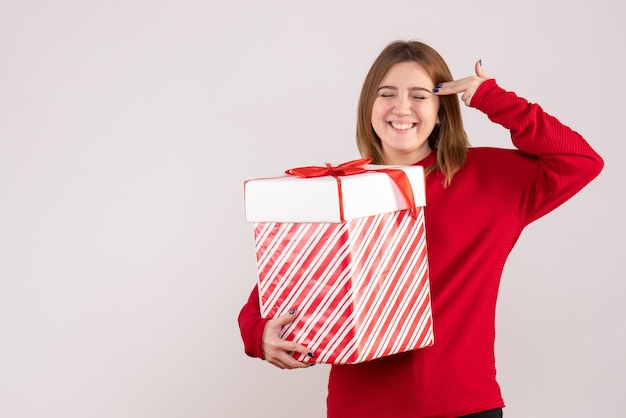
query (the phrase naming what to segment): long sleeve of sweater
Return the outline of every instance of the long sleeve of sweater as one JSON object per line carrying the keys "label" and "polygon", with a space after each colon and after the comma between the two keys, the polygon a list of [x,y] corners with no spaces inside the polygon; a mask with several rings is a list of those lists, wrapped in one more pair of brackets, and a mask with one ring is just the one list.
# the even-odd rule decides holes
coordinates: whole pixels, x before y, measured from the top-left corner
{"label": "long sleeve of sweater", "polygon": [[261,317],[259,301],[258,287],[256,285],[252,291],[247,302],[242,308],[239,315],[238,320],[241,334],[244,345],[244,351],[249,356],[264,359],[263,353],[262,340],[265,324],[269,320]]}
{"label": "long sleeve of sweater", "polygon": [[[525,225],[541,217],[557,207],[575,194],[599,174],[603,167],[603,160],[590,146],[581,135],[574,131],[546,112],[537,104],[531,103],[513,93],[500,88],[493,78],[483,83],[472,98],[471,105],[486,114],[490,120],[501,125],[510,131],[513,144],[519,151],[527,156],[529,165],[535,165],[534,169],[511,171],[511,167],[519,167],[509,162],[507,155],[503,154],[500,164],[490,164],[489,168],[478,173],[483,183],[491,185],[495,194],[503,197],[506,205],[511,205],[518,214],[521,223]],[[494,177],[502,181],[493,181]]]}

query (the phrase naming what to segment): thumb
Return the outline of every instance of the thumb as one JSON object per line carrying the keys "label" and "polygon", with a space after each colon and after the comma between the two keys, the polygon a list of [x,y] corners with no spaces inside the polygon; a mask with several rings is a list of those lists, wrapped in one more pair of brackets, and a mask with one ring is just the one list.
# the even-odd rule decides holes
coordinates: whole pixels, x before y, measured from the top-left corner
{"label": "thumb", "polygon": [[491,79],[492,77],[488,75],[486,71],[483,68],[482,64],[482,60],[478,60],[475,64],[475,71],[477,76],[484,79]]}

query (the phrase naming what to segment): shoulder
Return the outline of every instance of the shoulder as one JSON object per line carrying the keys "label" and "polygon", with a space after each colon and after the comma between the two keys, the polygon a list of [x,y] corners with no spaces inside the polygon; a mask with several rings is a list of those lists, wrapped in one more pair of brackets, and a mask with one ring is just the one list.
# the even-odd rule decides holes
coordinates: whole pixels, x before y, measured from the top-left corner
{"label": "shoulder", "polygon": [[503,148],[482,146],[480,147],[472,147],[468,148],[467,157],[467,161],[493,161],[501,158],[508,159],[514,159],[531,157],[529,155],[525,154],[514,148]]}
{"label": "shoulder", "polygon": [[524,153],[516,149],[508,148],[486,147],[469,147],[466,160],[464,167],[468,172],[474,172],[475,177],[485,180],[492,179],[492,176],[512,171],[520,174],[529,171],[536,163],[537,157],[529,154]]}

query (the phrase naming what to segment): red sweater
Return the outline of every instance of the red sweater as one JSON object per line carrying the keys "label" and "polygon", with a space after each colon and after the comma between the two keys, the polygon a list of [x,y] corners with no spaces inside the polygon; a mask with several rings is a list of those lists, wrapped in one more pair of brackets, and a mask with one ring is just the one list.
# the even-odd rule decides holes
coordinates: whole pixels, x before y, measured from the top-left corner
{"label": "red sweater", "polygon": [[[486,80],[472,97],[471,106],[481,110],[493,121],[510,130],[513,143],[518,149],[470,148],[465,165],[457,172],[448,188],[442,187],[443,178],[440,172],[426,176],[426,218],[435,342],[431,347],[354,365],[332,365],[329,378],[327,408],[329,418],[361,417],[411,418],[430,417],[455,417],[504,406],[496,376],[494,352],[496,299],[501,275],[507,258],[524,227],[562,204],[598,175],[604,162],[581,136],[544,112],[540,107],[500,88],[494,80]],[[256,287],[238,317],[246,354],[262,358],[262,332],[266,321],[260,318]],[[435,152],[416,164],[428,167],[434,162]]]}

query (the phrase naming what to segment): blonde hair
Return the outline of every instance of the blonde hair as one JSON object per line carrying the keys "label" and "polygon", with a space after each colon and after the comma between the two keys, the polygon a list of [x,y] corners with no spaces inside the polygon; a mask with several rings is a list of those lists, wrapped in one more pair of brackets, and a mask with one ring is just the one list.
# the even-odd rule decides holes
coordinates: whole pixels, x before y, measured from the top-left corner
{"label": "blonde hair", "polygon": [[[415,41],[394,41],[383,49],[372,65],[364,81],[359,101],[358,110],[356,135],[358,149],[363,157],[372,158],[372,164],[382,164],[386,163],[380,139],[374,130],[371,122],[373,105],[377,95],[377,90],[383,78],[392,66],[399,63],[412,61],[420,64],[436,84],[453,80],[452,74],[441,55],[431,47],[421,42]],[[449,185],[454,175],[465,163],[469,142],[463,127],[459,99],[457,95],[440,96],[440,105],[438,113],[440,124],[434,128],[428,139],[431,149],[436,149],[436,160],[434,164],[426,168],[426,174],[438,170],[442,172],[445,178],[445,186]]]}

